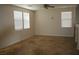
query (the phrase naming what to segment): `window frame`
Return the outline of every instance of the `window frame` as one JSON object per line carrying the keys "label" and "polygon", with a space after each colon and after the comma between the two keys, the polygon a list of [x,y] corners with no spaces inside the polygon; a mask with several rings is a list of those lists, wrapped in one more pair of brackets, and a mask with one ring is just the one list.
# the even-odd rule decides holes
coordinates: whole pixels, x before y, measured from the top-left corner
{"label": "window frame", "polygon": [[24,28],[24,15],[23,18],[23,29],[30,29],[30,13],[28,12],[24,12],[21,14],[28,13],[29,15],[29,28]]}
{"label": "window frame", "polygon": [[[31,25],[30,27],[30,12],[26,12],[21,10],[14,10],[13,13],[13,18],[14,22],[13,20],[14,26],[14,30],[17,30],[16,31],[25,30],[30,29]],[[22,12],[22,29],[16,29],[18,30],[15,29],[16,24],[15,26],[15,20],[14,15],[15,17],[14,12],[15,11]],[[29,13],[29,28],[24,28],[24,17],[23,13]]]}
{"label": "window frame", "polygon": [[[72,11],[62,11],[61,13],[61,27],[64,28],[72,28],[73,27],[73,23],[71,22],[73,22],[72,17]],[[68,26],[63,26],[62,22],[63,23],[62,19],[63,21],[62,14],[62,13],[66,13],[64,12],[70,12],[71,14],[71,19],[69,19],[71,23],[70,24],[72,25]]]}

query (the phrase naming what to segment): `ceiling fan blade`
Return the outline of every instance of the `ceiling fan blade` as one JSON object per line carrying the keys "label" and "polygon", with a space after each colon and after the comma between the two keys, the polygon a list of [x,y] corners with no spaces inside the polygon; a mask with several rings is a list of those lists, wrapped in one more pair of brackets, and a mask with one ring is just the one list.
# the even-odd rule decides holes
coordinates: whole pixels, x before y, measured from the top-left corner
{"label": "ceiling fan blade", "polygon": [[48,5],[46,4],[44,4],[44,8],[48,9]]}
{"label": "ceiling fan blade", "polygon": [[56,6],[51,6],[47,4],[44,4],[44,8],[48,9],[48,7],[54,8]]}

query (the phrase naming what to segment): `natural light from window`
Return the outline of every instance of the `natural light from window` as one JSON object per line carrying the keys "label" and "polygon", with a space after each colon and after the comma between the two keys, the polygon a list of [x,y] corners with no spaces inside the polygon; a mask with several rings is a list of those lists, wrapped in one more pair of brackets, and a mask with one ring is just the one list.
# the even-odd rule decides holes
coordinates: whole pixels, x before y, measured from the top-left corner
{"label": "natural light from window", "polygon": [[14,20],[15,30],[19,30],[23,29],[23,25],[22,18],[22,12],[18,11],[14,11]]}
{"label": "natural light from window", "polygon": [[30,13],[25,13],[24,11],[23,15],[24,21],[24,29],[26,29],[30,28],[30,22],[29,17],[30,19],[29,14]]}
{"label": "natural light from window", "polygon": [[70,11],[66,12],[61,12],[61,26],[64,27],[72,27],[72,12]]}
{"label": "natural light from window", "polygon": [[20,11],[14,11],[14,24],[15,30],[16,30],[29,29],[30,27],[30,22],[29,13],[24,12]]}

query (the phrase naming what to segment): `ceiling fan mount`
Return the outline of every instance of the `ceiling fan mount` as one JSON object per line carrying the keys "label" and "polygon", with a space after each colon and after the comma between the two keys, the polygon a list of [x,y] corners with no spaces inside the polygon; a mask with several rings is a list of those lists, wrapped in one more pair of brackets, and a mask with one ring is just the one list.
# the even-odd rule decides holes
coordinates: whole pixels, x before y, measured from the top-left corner
{"label": "ceiling fan mount", "polygon": [[48,4],[44,4],[44,8],[48,9],[50,6],[50,8],[54,8],[56,7]]}

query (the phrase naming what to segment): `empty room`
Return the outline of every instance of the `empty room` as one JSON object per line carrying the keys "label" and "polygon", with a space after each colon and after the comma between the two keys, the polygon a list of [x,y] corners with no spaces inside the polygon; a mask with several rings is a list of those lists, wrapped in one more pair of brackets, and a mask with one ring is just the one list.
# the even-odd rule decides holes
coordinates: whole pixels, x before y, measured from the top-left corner
{"label": "empty room", "polygon": [[0,55],[78,55],[79,53],[79,5],[75,4],[2,4],[4,5],[0,5]]}

